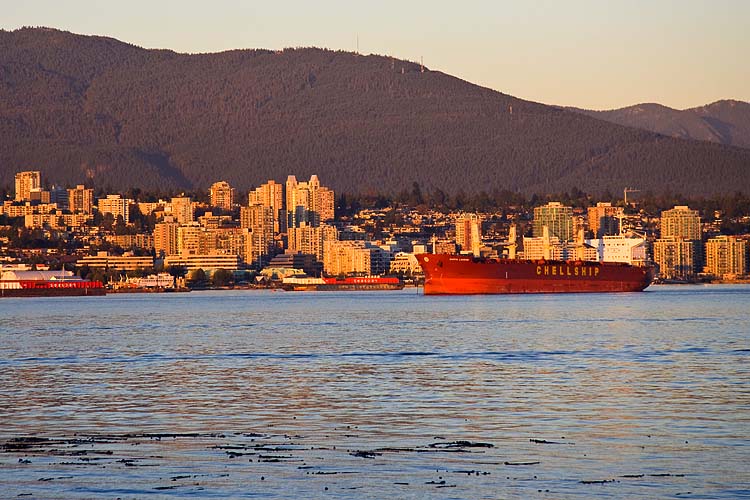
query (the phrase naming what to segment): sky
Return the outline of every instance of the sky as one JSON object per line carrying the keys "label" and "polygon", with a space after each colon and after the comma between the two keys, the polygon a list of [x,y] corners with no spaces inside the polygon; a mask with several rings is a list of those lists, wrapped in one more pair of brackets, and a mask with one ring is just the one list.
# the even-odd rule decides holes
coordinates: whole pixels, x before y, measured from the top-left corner
{"label": "sky", "polygon": [[166,48],[181,52],[214,52],[238,48],[269,48],[312,46],[387,55],[419,62],[423,58],[425,66],[501,92],[537,102],[593,109],[611,109],[646,102],[657,102],[680,110],[724,99],[750,100],[750,0],[610,0],[428,1],[286,0],[282,2],[225,0],[131,0],[124,2],[77,0],[0,0],[0,29],[11,30],[26,26],[47,26],[82,34],[104,35],[147,48]]}

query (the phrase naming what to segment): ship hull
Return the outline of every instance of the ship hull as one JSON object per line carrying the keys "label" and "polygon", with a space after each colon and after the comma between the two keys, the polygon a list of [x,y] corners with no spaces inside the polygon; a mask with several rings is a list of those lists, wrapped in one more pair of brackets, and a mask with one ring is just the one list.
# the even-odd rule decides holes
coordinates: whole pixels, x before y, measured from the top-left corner
{"label": "ship hull", "polygon": [[104,288],[23,288],[19,289],[0,289],[0,297],[56,297],[79,296],[103,296],[106,292]]}
{"label": "ship hull", "polygon": [[416,256],[425,273],[424,294],[429,295],[562,293],[641,292],[650,284],[653,277],[653,269],[647,266],[642,267],[619,263],[608,263],[573,261],[531,261],[496,259],[478,259],[468,256],[461,256],[442,254],[421,254]]}
{"label": "ship hull", "polygon": [[302,285],[292,285],[282,284],[282,289],[289,291],[373,291],[396,290],[404,289],[404,284],[324,284]]}
{"label": "ship hull", "polygon": [[398,290],[403,288],[404,284],[400,279],[392,277],[359,277],[337,278],[322,278],[290,277],[283,280],[281,288],[287,291],[367,291]]}
{"label": "ship hull", "polygon": [[74,296],[102,296],[107,293],[101,282],[97,281],[77,280],[70,281],[66,280],[0,280],[0,297],[51,297]]}

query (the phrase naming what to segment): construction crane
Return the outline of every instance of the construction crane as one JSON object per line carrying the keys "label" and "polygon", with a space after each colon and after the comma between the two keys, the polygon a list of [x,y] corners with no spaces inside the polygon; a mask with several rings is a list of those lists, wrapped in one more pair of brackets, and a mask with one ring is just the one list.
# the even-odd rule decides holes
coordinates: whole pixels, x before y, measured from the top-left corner
{"label": "construction crane", "polygon": [[627,198],[628,193],[632,193],[639,192],[641,191],[638,189],[630,188],[626,187],[625,189],[624,187],[624,203],[626,207],[628,205]]}

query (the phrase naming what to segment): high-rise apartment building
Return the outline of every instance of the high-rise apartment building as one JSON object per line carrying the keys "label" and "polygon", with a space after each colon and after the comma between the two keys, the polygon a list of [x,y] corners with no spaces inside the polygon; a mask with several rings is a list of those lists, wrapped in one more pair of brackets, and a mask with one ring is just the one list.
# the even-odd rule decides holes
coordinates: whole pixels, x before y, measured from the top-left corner
{"label": "high-rise apartment building", "polygon": [[523,247],[522,258],[530,260],[552,259],[557,260],[565,260],[571,257],[571,249],[567,243],[561,241],[556,237],[531,237],[533,238],[523,237],[522,240]]}
{"label": "high-rise apartment building", "polygon": [[382,274],[388,271],[390,262],[382,249],[364,241],[349,241],[328,241],[324,243],[324,271],[328,276],[349,275],[375,275]]}
{"label": "high-rise apartment building", "polygon": [[544,233],[543,227],[548,227],[550,237],[556,237],[563,241],[569,241],[573,239],[575,235],[574,230],[572,207],[565,206],[558,202],[551,202],[546,205],[534,208],[534,216],[532,228],[534,237],[542,237]]}
{"label": "high-rise apartment building", "polygon": [[[171,256],[178,255],[182,258],[197,257],[203,257],[207,258],[211,256],[228,255],[238,256],[244,263],[251,264],[257,258],[254,249],[252,232],[246,228],[222,228],[208,229],[195,223],[178,226],[176,230],[177,236],[177,252]],[[165,227],[165,230],[171,230],[171,227]],[[155,246],[157,239],[155,236]]]}
{"label": "high-rise apartment building", "polygon": [[587,211],[589,228],[596,239],[606,235],[616,235],[620,232],[619,219],[624,215],[624,211],[623,207],[617,207],[608,202],[598,202],[595,207],[589,207]]}
{"label": "high-rise apartment building", "polygon": [[178,246],[178,230],[179,224],[171,221],[164,221],[166,222],[156,223],[154,230],[154,246],[157,256],[163,256],[176,255],[179,253]]}
{"label": "high-rise apartment building", "polygon": [[482,231],[481,230],[481,219],[475,214],[464,214],[456,218],[455,226],[456,238],[456,242],[462,252],[471,252],[475,257],[480,255]]}
{"label": "high-rise apartment building", "polygon": [[205,247],[205,251],[209,254],[225,254],[238,255],[244,263],[250,264],[256,259],[253,242],[253,235],[249,229],[245,228],[219,228],[221,229],[210,230],[204,233],[208,241]]}
{"label": "high-rise apartment building", "polygon": [[31,191],[37,189],[41,189],[41,175],[39,171],[25,171],[16,173],[15,178],[15,201],[21,202],[22,201],[31,201]]}
{"label": "high-rise apartment building", "polygon": [[287,228],[299,227],[300,224],[308,221],[307,212],[310,206],[309,195],[309,190],[306,189],[306,183],[299,183],[294,175],[289,175],[285,184],[285,201],[287,216]]}
{"label": "high-rise apartment building", "polygon": [[325,241],[338,241],[338,231],[334,226],[323,224],[316,226],[312,226],[304,223],[299,227],[289,228],[288,237],[288,245],[289,251],[315,255],[318,260],[323,262],[325,253]]}
{"label": "high-rise apartment building", "polygon": [[299,227],[304,223],[309,225],[316,226],[325,221],[333,219],[335,202],[333,191],[328,188],[321,186],[317,175],[312,175],[309,182],[297,182],[295,175],[289,175],[286,182],[286,200],[287,222],[288,228]]}
{"label": "high-rise apartment building", "polygon": [[212,207],[216,207],[226,211],[231,211],[234,205],[235,189],[230,186],[228,182],[224,181],[220,181],[213,184],[210,188],[210,202]]}
{"label": "high-rise apartment building", "polygon": [[312,175],[308,183],[310,191],[311,210],[315,213],[317,219],[315,223],[319,224],[324,222],[333,220],[335,216],[334,212],[335,206],[335,199],[333,190],[326,187],[321,186],[319,181],[317,175]]}
{"label": "high-rise apartment building", "polygon": [[133,200],[123,198],[118,194],[111,194],[106,197],[97,201],[98,210],[103,214],[111,214],[115,219],[119,216],[121,216],[126,224],[130,222],[129,218],[130,212],[129,207]]}
{"label": "high-rise apartment building", "polygon": [[50,203],[56,204],[59,209],[64,210],[68,210],[68,205],[69,201],[68,192],[65,188],[61,186],[57,186],[53,185],[49,191],[50,195]]}
{"label": "high-rise apartment building", "polygon": [[[685,259],[685,262],[690,261],[693,266],[689,274],[682,270],[684,263],[677,264],[679,269],[674,276],[682,278],[691,276],[703,268],[703,256],[702,233],[699,211],[690,209],[686,206],[676,206],[672,209],[663,211],[660,222],[661,230],[661,240],[680,240],[690,243],[682,246],[684,250],[676,251],[675,255]],[[668,249],[673,247],[667,244]]]}
{"label": "high-rise apartment building", "polygon": [[207,239],[202,236],[206,229],[201,227],[198,223],[181,224],[177,229],[177,238],[178,254],[183,255],[190,255],[207,254],[209,245]]}
{"label": "high-rise apartment building", "polygon": [[43,204],[47,204],[51,203],[51,195],[50,191],[39,188],[33,188],[29,193],[29,197],[27,201],[36,202]]}
{"label": "high-rise apartment building", "polygon": [[171,214],[179,224],[188,224],[194,221],[194,209],[192,199],[189,197],[173,197],[170,202]]}
{"label": "high-rise apartment building", "polygon": [[690,240],[701,240],[702,236],[700,217],[698,211],[689,209],[687,206],[676,206],[672,209],[663,211],[661,217],[661,238],[680,238]]}
{"label": "high-rise apartment building", "polygon": [[78,185],[72,189],[68,189],[68,208],[71,212],[87,214],[92,213],[94,200],[94,193],[92,188],[87,188],[83,185]]}
{"label": "high-rise apartment building", "polygon": [[284,185],[277,183],[273,180],[270,180],[248,194],[248,206],[262,206],[272,209],[273,217],[273,231],[275,235],[286,231],[286,218],[284,204]]}
{"label": "high-rise apartment building", "polygon": [[259,204],[240,208],[240,227],[249,229],[252,233],[253,241],[252,257],[248,264],[261,265],[266,264],[274,252],[274,216],[275,210],[271,207]]}
{"label": "high-rise apartment building", "polygon": [[676,278],[683,279],[691,279],[695,274],[696,266],[698,265],[699,257],[698,241],[676,238],[663,238],[654,241],[653,246],[654,261],[657,266],[660,277],[668,279]]}
{"label": "high-rise apartment building", "polygon": [[706,261],[705,271],[708,273],[718,277],[732,277],[747,274],[748,241],[737,238],[733,236],[719,236],[707,240],[705,247]]}

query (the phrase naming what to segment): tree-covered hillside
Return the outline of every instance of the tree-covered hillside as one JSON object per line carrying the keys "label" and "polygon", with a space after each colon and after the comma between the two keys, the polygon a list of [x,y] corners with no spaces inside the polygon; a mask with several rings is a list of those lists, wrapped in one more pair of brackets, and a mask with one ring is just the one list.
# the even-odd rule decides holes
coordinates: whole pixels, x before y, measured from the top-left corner
{"label": "tree-covered hillside", "polygon": [[108,38],[82,36],[56,30],[27,28],[11,32],[0,31],[0,176],[9,185],[15,171],[38,168],[49,182],[68,183],[86,182],[97,187],[162,189],[203,188],[222,178],[242,190],[270,179],[284,180],[289,173],[303,178],[317,172],[323,183],[345,192],[398,192],[418,181],[425,191],[440,189],[449,193],[502,189],[525,192],[559,192],[574,188],[590,192],[619,191],[626,185],[659,192],[668,191],[690,195],[729,192],[750,184],[750,151],[717,144],[680,140],[604,122],[581,114],[514,98],[402,60],[318,49],[238,50],[214,54],[179,54],[164,50],[146,50]]}

